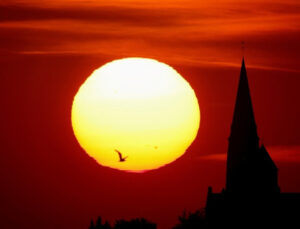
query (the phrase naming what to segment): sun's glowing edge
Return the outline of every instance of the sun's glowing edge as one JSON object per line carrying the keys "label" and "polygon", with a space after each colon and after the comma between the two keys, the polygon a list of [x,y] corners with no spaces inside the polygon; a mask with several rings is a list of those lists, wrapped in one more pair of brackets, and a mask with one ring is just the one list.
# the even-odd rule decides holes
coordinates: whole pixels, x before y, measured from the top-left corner
{"label": "sun's glowing edge", "polygon": [[[86,150],[86,147],[82,145],[82,143],[78,138],[78,132],[74,126],[74,117],[73,113],[74,109],[73,109],[76,98],[76,96],[80,93],[77,93],[74,99],[72,107],[71,117],[73,129],[73,131],[78,141],[82,148],[86,151],[88,155],[96,160],[100,165],[123,171],[129,172],[142,173],[163,167],[171,163],[181,157],[185,153],[192,142],[196,139],[200,124],[200,110],[197,98],[195,93],[188,82],[174,69],[167,65],[169,69],[170,68],[178,74],[184,81],[184,83],[188,84],[189,88],[191,89],[195,99],[196,104],[195,106],[196,108],[194,116],[196,117],[194,124],[194,132],[191,136],[190,134],[190,140],[185,144],[187,145],[183,151],[178,155],[174,158],[174,157],[169,161],[159,165],[154,166],[148,169],[135,169],[123,168],[117,167],[113,165],[105,165],[98,160]],[[102,66],[100,69],[108,65],[116,62],[117,61],[121,61],[131,59],[141,60],[140,59],[153,61],[158,64],[164,64],[155,60],[144,58],[140,58],[136,57],[138,58],[127,58],[114,61],[108,63]],[[86,81],[92,77],[99,69],[97,69],[90,75]],[[86,83],[82,84],[78,92],[81,90],[82,86]]]}

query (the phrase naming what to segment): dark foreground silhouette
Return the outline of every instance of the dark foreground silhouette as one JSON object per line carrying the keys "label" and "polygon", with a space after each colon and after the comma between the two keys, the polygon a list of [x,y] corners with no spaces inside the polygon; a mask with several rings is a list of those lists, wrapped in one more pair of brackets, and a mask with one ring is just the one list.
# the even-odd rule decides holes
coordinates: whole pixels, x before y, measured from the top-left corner
{"label": "dark foreground silhouette", "polygon": [[[155,223],[146,220],[146,219],[142,218],[138,218],[130,220],[129,221],[121,219],[122,220],[116,220],[114,226],[111,226],[108,221],[102,222],[101,216],[100,218],[99,216],[95,223],[93,220],[92,220],[90,225],[88,229],[156,229],[157,227]],[[185,210],[179,218],[178,216],[178,220],[179,222],[171,229],[203,229],[208,228],[208,227],[205,215],[205,211],[206,210],[202,209],[194,212],[189,212],[188,214]]]}
{"label": "dark foreground silhouette", "polygon": [[129,221],[121,219],[122,220],[116,220],[114,226],[111,226],[107,221],[103,223],[101,217],[98,217],[98,218],[94,224],[94,221],[92,219],[89,229],[156,229],[156,224],[146,220],[147,219],[142,218],[138,218],[130,220]]}
{"label": "dark foreground silhouette", "polygon": [[182,215],[178,217],[178,219],[179,223],[172,228],[175,229],[197,229],[203,229],[208,228],[208,227],[205,215],[205,211],[206,210],[202,209],[194,212],[185,213],[187,212],[185,210]]}
{"label": "dark foreground silhouette", "polygon": [[243,58],[240,76],[229,141],[227,156],[226,185],[222,192],[218,193],[213,193],[212,188],[208,187],[208,193],[205,212],[206,212],[206,218],[209,228],[254,228],[258,227],[267,228],[273,228],[277,227],[284,228],[300,228],[300,193],[281,193],[278,184],[278,169],[264,146],[260,144],[255,121],[247,75],[244,59]]}

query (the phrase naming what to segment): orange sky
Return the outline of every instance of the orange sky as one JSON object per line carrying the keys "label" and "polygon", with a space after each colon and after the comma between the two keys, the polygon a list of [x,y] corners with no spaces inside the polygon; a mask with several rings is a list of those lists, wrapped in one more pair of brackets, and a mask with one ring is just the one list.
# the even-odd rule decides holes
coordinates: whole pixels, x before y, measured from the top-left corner
{"label": "orange sky", "polygon": [[295,0],[279,1],[237,1],[233,0],[215,1],[156,1],[111,1],[104,3],[97,1],[27,1],[11,1],[0,3],[0,29],[2,44],[1,50],[26,54],[68,53],[105,55],[114,57],[123,56],[146,56],[165,60],[168,55],[168,62],[192,65],[235,65],[242,55],[241,46],[242,41],[246,42],[246,52],[248,59],[248,65],[260,68],[276,68],[291,71],[300,71],[298,62],[295,58],[299,50],[300,24],[300,2]]}
{"label": "orange sky", "polygon": [[[279,169],[279,184],[282,191],[300,192],[300,130],[300,93],[300,0],[211,0],[144,1],[54,0],[0,0],[0,83],[1,131],[0,177],[1,189],[0,228],[13,229],[21,228],[28,229],[42,228],[46,229],[87,228],[91,218],[100,215],[112,222],[116,219],[143,216],[158,223],[160,229],[169,228],[176,224],[177,217],[184,209],[193,210],[204,206],[208,187],[212,185],[214,191],[219,191],[225,186],[225,160],[242,56],[241,42],[245,41],[246,47],[244,52],[255,116],[260,137]],[[193,87],[198,98],[201,111],[201,123],[197,138],[184,156],[168,166],[143,174],[131,174],[103,168],[85,154],[74,137],[70,121],[72,100],[79,87],[95,69],[111,60],[130,56],[138,56],[158,59],[174,67]]]}

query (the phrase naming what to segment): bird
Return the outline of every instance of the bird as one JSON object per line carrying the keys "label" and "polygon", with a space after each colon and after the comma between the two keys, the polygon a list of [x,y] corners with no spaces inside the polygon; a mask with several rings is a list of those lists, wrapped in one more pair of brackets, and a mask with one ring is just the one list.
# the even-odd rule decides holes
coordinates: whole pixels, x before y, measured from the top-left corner
{"label": "bird", "polygon": [[119,151],[115,149],[116,153],[117,152],[119,156],[119,162],[124,162],[127,160],[125,159],[129,157],[128,156],[124,157],[123,158],[121,152],[119,152]]}

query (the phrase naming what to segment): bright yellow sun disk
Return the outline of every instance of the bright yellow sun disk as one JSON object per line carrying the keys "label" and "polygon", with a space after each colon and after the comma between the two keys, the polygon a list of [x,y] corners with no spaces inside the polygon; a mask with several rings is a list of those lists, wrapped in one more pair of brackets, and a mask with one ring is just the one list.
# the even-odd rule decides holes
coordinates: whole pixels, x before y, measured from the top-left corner
{"label": "bright yellow sun disk", "polygon": [[[193,90],[187,82],[174,69],[167,65],[152,59],[140,58],[127,58],[110,62],[94,71],[81,86],[74,99],[72,109],[72,124],[75,135],[82,148],[101,165],[122,170],[138,172],[155,169],[172,162],[183,154],[196,137],[200,121],[200,112],[197,99]],[[121,151],[123,157],[128,156],[125,162],[119,162],[119,156],[115,150]]]}

